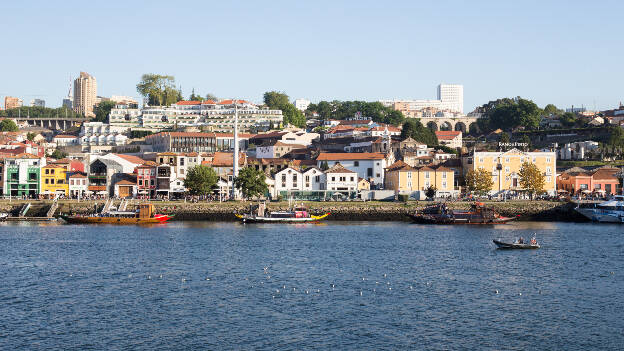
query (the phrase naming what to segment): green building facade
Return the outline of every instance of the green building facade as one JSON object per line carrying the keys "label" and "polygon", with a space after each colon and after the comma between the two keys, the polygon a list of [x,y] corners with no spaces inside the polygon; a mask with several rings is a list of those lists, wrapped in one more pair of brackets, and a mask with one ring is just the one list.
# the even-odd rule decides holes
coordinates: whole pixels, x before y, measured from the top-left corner
{"label": "green building facade", "polygon": [[37,158],[24,157],[26,158],[9,158],[5,160],[4,171],[4,195],[17,196],[37,196],[40,191],[40,174],[41,160]]}

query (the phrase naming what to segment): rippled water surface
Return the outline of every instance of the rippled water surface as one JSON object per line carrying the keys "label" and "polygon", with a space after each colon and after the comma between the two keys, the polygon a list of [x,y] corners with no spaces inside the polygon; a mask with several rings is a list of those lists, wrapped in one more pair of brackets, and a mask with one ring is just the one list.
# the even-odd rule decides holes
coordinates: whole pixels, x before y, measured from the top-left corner
{"label": "rippled water surface", "polygon": [[[623,349],[624,340],[624,226],[556,223],[519,223],[497,227],[457,226],[424,226],[402,223],[335,223],[292,225],[254,225],[188,222],[149,227],[0,224],[0,350],[33,350],[54,349],[77,350],[310,349],[540,349],[556,350]],[[536,231],[543,249],[522,251],[498,251],[491,242],[494,238],[528,237]]]}

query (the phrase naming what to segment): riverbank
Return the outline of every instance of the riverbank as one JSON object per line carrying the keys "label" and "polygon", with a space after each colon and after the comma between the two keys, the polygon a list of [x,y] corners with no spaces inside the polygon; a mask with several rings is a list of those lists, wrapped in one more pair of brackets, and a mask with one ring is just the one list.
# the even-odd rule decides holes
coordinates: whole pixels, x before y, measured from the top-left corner
{"label": "riverbank", "polygon": [[[312,213],[331,213],[327,220],[337,220],[408,221],[406,214],[431,204],[427,201],[411,201],[406,203],[394,202],[303,202]],[[548,221],[579,222],[587,220],[574,211],[575,203],[571,203],[544,201],[509,201],[507,202],[485,202],[486,205],[493,208],[503,216],[519,216],[518,220],[525,221]],[[153,202],[157,212],[174,215],[177,220],[235,221],[234,213],[246,211],[252,202],[207,202],[193,203],[181,201],[163,202]],[[32,203],[28,216],[44,216],[53,202],[49,201],[0,200],[0,211],[10,213],[15,216],[26,203]],[[62,214],[89,214],[102,208],[104,201],[91,201],[61,200],[55,215]],[[269,210],[287,210],[289,205],[287,202],[273,202],[268,204]],[[452,209],[469,209],[471,202],[448,202],[448,207]],[[135,209],[139,201],[132,201],[126,209],[131,211]]]}

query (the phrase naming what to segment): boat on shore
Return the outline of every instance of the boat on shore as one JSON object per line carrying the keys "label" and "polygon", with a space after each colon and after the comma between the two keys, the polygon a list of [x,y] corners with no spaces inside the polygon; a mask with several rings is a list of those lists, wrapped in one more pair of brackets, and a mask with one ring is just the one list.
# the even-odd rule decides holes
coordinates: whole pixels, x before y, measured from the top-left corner
{"label": "boat on shore", "polygon": [[407,214],[414,222],[422,224],[503,224],[518,218],[516,217],[504,217],[499,214],[493,209],[485,206],[483,203],[475,202],[468,211],[456,210],[450,210],[446,204],[442,203],[426,207],[413,214]]}
{"label": "boat on shore", "polygon": [[592,208],[583,208],[578,205],[574,210],[594,222],[605,223],[624,223],[624,195],[616,195],[611,199],[601,203]]}
{"label": "boat on shore", "polygon": [[59,217],[69,223],[92,224],[151,224],[164,223],[171,219],[174,216],[162,214],[155,214],[153,205],[149,203],[139,204],[139,207],[137,211],[107,211],[102,213],[87,215],[74,215],[70,216],[66,215],[62,215]]}
{"label": "boat on shore", "polygon": [[517,242],[509,243],[498,240],[493,240],[494,244],[496,244],[498,249],[539,249],[540,245],[535,241],[534,243],[521,243]]}
{"label": "boat on shore", "polygon": [[259,204],[250,206],[249,212],[241,214],[236,213],[235,216],[244,223],[295,223],[316,222],[325,219],[331,214],[327,213],[320,215],[314,215],[309,213],[303,205],[291,209],[286,211],[268,211],[264,202]]}

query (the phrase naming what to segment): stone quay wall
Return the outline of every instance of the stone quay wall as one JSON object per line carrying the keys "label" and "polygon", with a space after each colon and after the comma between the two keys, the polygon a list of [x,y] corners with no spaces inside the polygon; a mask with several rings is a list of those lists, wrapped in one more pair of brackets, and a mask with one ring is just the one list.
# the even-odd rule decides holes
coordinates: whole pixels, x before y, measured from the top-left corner
{"label": "stone quay wall", "polygon": [[[309,202],[305,203],[311,213],[331,213],[327,220],[388,221],[409,221],[408,214],[433,203],[425,201],[411,201],[407,203],[393,202],[373,202]],[[519,216],[518,220],[525,221],[564,221],[568,222],[587,221],[584,217],[574,211],[575,203],[543,201],[511,201],[507,202],[484,202],[487,206],[492,207],[502,215],[512,217]],[[158,213],[175,214],[174,220],[236,221],[234,213],[241,213],[247,211],[251,202],[226,202],[222,203],[210,202],[193,203],[189,202],[153,202]],[[105,201],[89,201],[61,200],[55,215],[64,214],[89,214],[103,207]],[[27,201],[16,201],[0,200],[0,211],[16,215]],[[289,206],[287,202],[267,203],[268,210],[287,210]],[[469,209],[471,202],[447,202],[448,207],[452,209]],[[45,213],[45,208],[51,205],[52,201],[30,201],[32,207],[43,209],[38,213]],[[127,208],[128,212],[136,209],[138,201],[132,201]]]}

